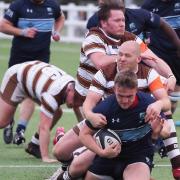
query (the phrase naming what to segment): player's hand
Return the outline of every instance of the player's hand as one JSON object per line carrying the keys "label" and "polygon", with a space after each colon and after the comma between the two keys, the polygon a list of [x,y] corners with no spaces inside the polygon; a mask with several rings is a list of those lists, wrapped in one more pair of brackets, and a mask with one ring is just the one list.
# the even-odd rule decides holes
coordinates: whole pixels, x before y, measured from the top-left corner
{"label": "player's hand", "polygon": [[114,143],[112,144],[104,149],[103,148],[102,155],[100,156],[107,158],[113,158],[118,156],[121,151],[121,145],[118,143]]}
{"label": "player's hand", "polygon": [[60,41],[60,36],[59,32],[55,31],[53,32],[52,33],[52,37],[54,41]]}
{"label": "player's hand", "polygon": [[59,162],[55,159],[53,159],[48,157],[44,157],[43,159],[42,157],[42,161],[48,163],[52,163]]}
{"label": "player's hand", "polygon": [[153,119],[155,119],[159,116],[161,111],[161,107],[157,101],[153,103],[148,106],[146,110],[145,122],[147,122]]}
{"label": "player's hand", "polygon": [[30,38],[34,38],[37,33],[38,30],[35,28],[24,28],[26,29],[22,29],[21,32],[21,36],[22,36]]}
{"label": "player's hand", "polygon": [[99,113],[92,113],[90,119],[88,116],[88,118],[92,124],[93,126],[93,127],[97,128],[101,128],[105,126],[107,123],[106,117],[103,115]]}
{"label": "player's hand", "polygon": [[159,137],[161,131],[163,127],[164,121],[165,121],[162,117],[158,116],[157,117],[153,119],[149,122],[151,126],[153,132],[152,135],[154,139]]}

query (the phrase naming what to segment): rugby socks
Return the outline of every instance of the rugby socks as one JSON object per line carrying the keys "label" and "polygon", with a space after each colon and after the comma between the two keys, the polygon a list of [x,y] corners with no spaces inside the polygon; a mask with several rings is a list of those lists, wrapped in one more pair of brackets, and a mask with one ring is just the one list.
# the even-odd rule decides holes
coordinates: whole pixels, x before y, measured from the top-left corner
{"label": "rugby socks", "polygon": [[170,137],[167,138],[163,140],[164,144],[166,148],[167,154],[171,162],[172,166],[173,169],[178,168],[180,167],[180,151],[178,146],[178,142],[177,138],[176,131],[173,119],[172,120],[172,115],[166,115],[166,117],[171,127],[171,130]]}
{"label": "rugby socks", "polygon": [[37,145],[39,145],[39,134],[36,132],[34,136],[32,136],[31,142]]}
{"label": "rugby socks", "polygon": [[59,160],[61,163],[61,167],[63,171],[67,171],[68,167],[71,163],[73,159],[73,157],[72,155],[70,159],[65,161],[63,160]]}
{"label": "rugby socks", "polygon": [[26,120],[19,120],[16,130],[17,134],[18,133],[23,130],[23,132],[25,132],[27,124],[28,124],[28,121]]}
{"label": "rugby socks", "polygon": [[68,168],[63,174],[63,180],[72,180],[72,178],[70,174],[69,173]]}

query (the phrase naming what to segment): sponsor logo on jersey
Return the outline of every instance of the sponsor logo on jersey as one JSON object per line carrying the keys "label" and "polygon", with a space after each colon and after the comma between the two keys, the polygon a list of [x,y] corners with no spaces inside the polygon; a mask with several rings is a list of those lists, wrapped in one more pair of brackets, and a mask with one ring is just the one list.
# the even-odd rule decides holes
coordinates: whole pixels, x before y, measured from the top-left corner
{"label": "sponsor logo on jersey", "polygon": [[120,119],[118,118],[116,119],[112,118],[112,123],[120,123]]}

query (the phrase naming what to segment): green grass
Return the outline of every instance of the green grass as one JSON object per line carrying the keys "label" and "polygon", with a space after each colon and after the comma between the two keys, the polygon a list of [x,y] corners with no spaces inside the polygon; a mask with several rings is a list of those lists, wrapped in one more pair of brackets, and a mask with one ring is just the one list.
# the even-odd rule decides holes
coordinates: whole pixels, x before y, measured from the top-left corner
{"label": "green grass", "polygon": [[[49,165],[41,162],[41,160],[36,159],[33,157],[26,154],[24,150],[24,146],[17,146],[12,144],[10,145],[6,145],[1,138],[0,143],[0,180],[41,180],[49,177],[57,168],[59,164],[57,163]],[[52,43],[51,50],[51,63],[63,69],[75,77],[77,68],[79,63],[80,44]],[[11,44],[11,40],[0,40],[0,63],[1,61],[0,70],[0,82],[7,67],[9,55],[9,51]],[[157,167],[153,169],[152,176],[157,180],[173,180],[171,173],[171,166],[166,167]],[[60,120],[57,126],[64,126],[67,131],[70,128],[76,123],[76,119],[73,113],[67,111]],[[26,142],[29,142],[34,132],[37,128],[39,120],[38,110],[36,110],[33,115],[32,119],[29,124],[26,133]],[[155,159],[155,164],[160,165],[170,165],[168,158],[161,159],[156,154]],[[180,107],[179,105],[173,119],[180,120]],[[177,127],[177,132],[180,138],[180,127]],[[51,138],[53,137],[56,128],[54,128],[51,134]],[[18,111],[16,114],[16,123],[18,118]],[[3,130],[0,130],[0,138],[2,135]],[[49,150],[51,151],[52,147],[52,142]]]}

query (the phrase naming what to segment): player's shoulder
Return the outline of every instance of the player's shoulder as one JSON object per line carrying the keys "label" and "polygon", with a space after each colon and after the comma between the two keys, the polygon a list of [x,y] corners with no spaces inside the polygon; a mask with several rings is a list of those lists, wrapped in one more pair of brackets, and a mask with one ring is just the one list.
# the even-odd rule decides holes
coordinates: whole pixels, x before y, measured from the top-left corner
{"label": "player's shoulder", "polygon": [[139,101],[144,104],[149,104],[155,101],[155,100],[151,94],[149,93],[139,91],[137,94]]}
{"label": "player's shoulder", "polygon": [[60,6],[60,3],[56,0],[47,0],[43,3],[47,3],[45,4],[51,7],[55,7],[56,8]]}
{"label": "player's shoulder", "polygon": [[121,43],[122,43],[129,40],[136,40],[137,36],[134,34],[130,32],[126,31],[125,32],[124,34],[121,38]]}

